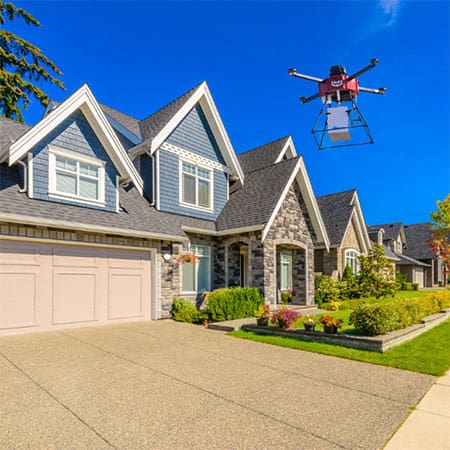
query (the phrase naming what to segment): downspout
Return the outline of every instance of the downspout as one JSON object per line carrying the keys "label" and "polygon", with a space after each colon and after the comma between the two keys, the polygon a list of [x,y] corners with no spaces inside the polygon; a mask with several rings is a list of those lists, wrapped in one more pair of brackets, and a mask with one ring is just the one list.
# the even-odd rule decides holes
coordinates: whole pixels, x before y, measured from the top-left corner
{"label": "downspout", "polygon": [[28,184],[28,175],[27,164],[21,160],[17,161],[17,163],[21,165],[23,168],[24,185],[23,188],[19,188],[18,192],[20,193],[24,193],[27,192]]}

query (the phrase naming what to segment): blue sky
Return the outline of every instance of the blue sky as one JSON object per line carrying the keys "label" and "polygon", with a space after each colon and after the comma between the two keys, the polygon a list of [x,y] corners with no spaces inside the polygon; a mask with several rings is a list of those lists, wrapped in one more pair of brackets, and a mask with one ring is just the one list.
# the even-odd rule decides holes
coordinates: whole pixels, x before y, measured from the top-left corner
{"label": "blue sky", "polygon": [[[40,20],[43,28],[37,29],[18,23],[7,27],[35,44],[61,68],[67,93],[50,86],[44,86],[55,100],[62,100],[87,81],[98,100],[138,118],[145,117],[203,80],[207,81],[235,149],[238,153],[286,135],[292,135],[298,152],[303,155],[316,196],[357,187],[367,224],[401,221],[406,224],[427,221],[436,201],[450,193],[450,152],[449,33],[450,3],[446,1],[373,0],[369,1],[291,1],[287,2],[229,1],[225,2],[79,1],[16,2]],[[388,89],[385,96],[360,94],[358,105],[369,124],[376,144],[318,151],[310,131],[320,108],[320,100],[302,106],[297,97],[316,93],[316,84],[287,76],[287,69],[295,66],[300,73],[326,77],[331,65],[344,64],[350,74],[364,66],[374,57],[381,59],[378,67],[360,78],[360,85],[377,88],[384,85]],[[43,112],[38,105],[33,105],[26,115],[27,123],[35,123]]]}

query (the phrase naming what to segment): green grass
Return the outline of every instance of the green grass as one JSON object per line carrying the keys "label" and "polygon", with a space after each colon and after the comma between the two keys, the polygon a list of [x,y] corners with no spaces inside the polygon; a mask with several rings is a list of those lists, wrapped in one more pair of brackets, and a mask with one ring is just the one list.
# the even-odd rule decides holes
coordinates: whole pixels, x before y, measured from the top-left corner
{"label": "green grass", "polygon": [[235,331],[228,334],[236,337],[274,345],[333,356],[365,362],[408,370],[438,376],[443,376],[450,367],[450,319],[417,337],[386,352],[384,354],[362,350],[352,349],[324,343],[303,341],[288,337],[266,335],[251,331]]}

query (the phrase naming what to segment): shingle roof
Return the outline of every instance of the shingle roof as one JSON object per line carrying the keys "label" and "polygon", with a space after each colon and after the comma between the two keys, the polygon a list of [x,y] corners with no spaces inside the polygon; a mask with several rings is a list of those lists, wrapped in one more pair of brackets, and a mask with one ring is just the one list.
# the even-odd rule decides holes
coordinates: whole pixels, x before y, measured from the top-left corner
{"label": "shingle roof", "polygon": [[139,120],[129,115],[108,106],[103,104],[100,104],[101,109],[107,114],[109,115],[116,121],[131,132],[138,138],[142,138],[141,130],[139,124]]}
{"label": "shingle roof", "polygon": [[120,203],[122,211],[115,213],[88,208],[29,198],[26,193],[19,193],[19,170],[15,167],[9,167],[5,164],[0,164],[0,212],[4,214],[13,214],[19,216],[23,216],[69,222],[74,222],[97,226],[146,232],[161,235],[186,237],[181,229],[181,225],[188,225],[192,227],[208,230],[215,230],[214,222],[186,217],[160,212],[150,205],[138,192],[135,188],[120,189]]}
{"label": "shingle roof", "polygon": [[282,138],[244,152],[237,155],[244,173],[260,170],[273,164],[274,164],[277,158],[280,154],[287,141],[289,140],[289,136],[287,136]]}
{"label": "shingle roof", "polygon": [[383,228],[385,233],[384,238],[384,240],[389,239],[395,240],[400,233],[403,225],[400,221],[395,223],[384,224],[376,225],[372,225],[367,227],[369,233],[379,232],[377,231],[381,228]]}
{"label": "shingle roof", "polygon": [[0,116],[0,154],[8,148],[11,144],[11,143],[19,138],[28,131],[31,127],[27,124],[19,123],[5,117]]}
{"label": "shingle roof", "polygon": [[197,85],[179,97],[146,118],[140,121],[140,125],[144,139],[149,139],[154,138],[183,106],[200,86],[203,82]]}
{"label": "shingle roof", "polygon": [[407,243],[404,252],[407,255],[412,257],[416,259],[430,259],[434,257],[434,254],[428,246],[426,241],[431,239],[431,231],[428,223],[420,223],[416,224],[406,225],[404,226],[406,237],[406,241]]}
{"label": "shingle roof", "polygon": [[353,189],[347,191],[339,192],[317,197],[317,200],[330,242],[331,247],[332,246],[340,245],[342,241],[353,211],[354,207],[352,204],[352,200],[356,191]]}
{"label": "shingle roof", "polygon": [[398,258],[400,260],[396,262],[396,265],[413,265],[423,267],[430,267],[430,265],[424,263],[406,255],[402,254],[395,253],[395,254]]}
{"label": "shingle roof", "polygon": [[246,176],[244,185],[231,194],[227,203],[218,218],[216,224],[219,231],[223,230],[243,227],[247,227],[266,224],[269,220],[292,173],[300,157],[285,160],[258,171],[249,172]]}

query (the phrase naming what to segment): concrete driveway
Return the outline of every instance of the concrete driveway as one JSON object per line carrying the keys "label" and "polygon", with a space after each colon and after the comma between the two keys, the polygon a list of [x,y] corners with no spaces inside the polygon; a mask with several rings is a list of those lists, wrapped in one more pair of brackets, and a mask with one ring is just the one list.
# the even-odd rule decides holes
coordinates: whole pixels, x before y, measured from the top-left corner
{"label": "concrete driveway", "polygon": [[236,339],[217,331],[169,321],[160,321],[0,338],[0,448],[67,449],[102,448],[155,449],[326,449],[349,448],[379,449],[433,383],[434,377],[399,370]]}

